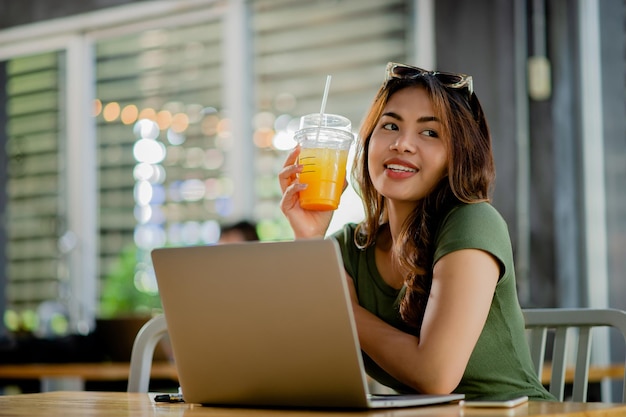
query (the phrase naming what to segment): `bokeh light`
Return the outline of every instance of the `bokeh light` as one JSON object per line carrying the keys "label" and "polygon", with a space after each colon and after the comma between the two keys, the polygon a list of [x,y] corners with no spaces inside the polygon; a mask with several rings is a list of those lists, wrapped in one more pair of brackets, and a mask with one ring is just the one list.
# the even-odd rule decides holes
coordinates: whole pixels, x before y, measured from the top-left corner
{"label": "bokeh light", "polygon": [[93,104],[93,115],[94,117],[98,116],[101,112],[103,107],[102,101],[99,99],[94,99]]}
{"label": "bokeh light", "polygon": [[155,121],[156,119],[156,111],[152,108],[149,107],[147,108],[142,109],[138,116],[139,119],[146,119]]}
{"label": "bokeh light", "polygon": [[197,168],[202,167],[205,163],[205,153],[203,149],[199,147],[189,147],[186,152],[186,156],[184,166],[191,168]]}
{"label": "bokeh light", "polygon": [[203,199],[205,195],[206,191],[203,181],[196,179],[189,179],[182,182],[182,185],[180,191],[183,200],[188,201],[198,201]]}
{"label": "bokeh light", "polygon": [[220,236],[221,228],[219,223],[215,220],[209,220],[202,223],[200,232],[202,241],[206,244],[214,244],[218,242]]}
{"label": "bokeh light", "polygon": [[221,183],[218,179],[214,178],[210,178],[205,181],[205,191],[206,189],[205,198],[208,200],[214,200],[218,198],[222,193],[222,188]]}
{"label": "bokeh light", "polygon": [[155,171],[155,167],[154,165],[142,162],[136,165],[133,170],[133,176],[136,181],[149,181],[153,176]]}
{"label": "bokeh light", "polygon": [[182,133],[176,132],[172,129],[168,129],[166,135],[168,142],[172,145],[176,146],[184,144],[184,143],[186,139],[185,135]]}
{"label": "bokeh light", "polygon": [[138,109],[135,105],[131,104],[126,106],[122,109],[120,117],[123,124],[129,125],[133,123],[137,120],[138,114]]}
{"label": "bokeh light", "polygon": [[263,127],[255,130],[253,137],[253,141],[255,145],[260,148],[270,148],[273,143],[273,139],[275,135],[274,131],[269,128]]}
{"label": "bokeh light", "polygon": [[229,217],[232,213],[234,208],[233,206],[233,202],[232,198],[227,197],[223,197],[215,200],[215,206],[217,213],[221,216],[225,217]]}
{"label": "bokeh light", "polygon": [[117,119],[120,115],[120,107],[119,103],[115,102],[110,102],[104,106],[104,108],[102,112],[104,120],[108,122],[111,122]]}
{"label": "bokeh light", "polygon": [[181,133],[183,132],[188,128],[189,124],[189,117],[184,113],[178,113],[173,116],[171,123],[171,127],[173,131],[177,133]]}
{"label": "bokeh light", "polygon": [[162,110],[157,113],[156,118],[156,122],[159,127],[160,130],[165,130],[169,128],[172,122],[172,115],[170,111],[164,110]]}
{"label": "bokeh light", "polygon": [[193,245],[201,242],[201,232],[200,223],[196,221],[188,221],[183,223],[181,232],[182,242],[188,245]]}
{"label": "bokeh light", "polygon": [[17,312],[11,309],[7,309],[4,314],[4,323],[7,329],[12,332],[16,332],[19,330],[21,321],[20,316]]}
{"label": "bokeh light", "polygon": [[141,206],[144,206],[149,204],[152,198],[152,191],[153,189],[151,184],[147,181],[139,181],[135,183],[134,192],[134,198],[136,203]]}
{"label": "bokeh light", "polygon": [[216,114],[209,114],[202,119],[201,126],[202,133],[206,136],[210,137],[216,135],[218,130],[217,131],[220,120]]}
{"label": "bokeh light", "polygon": [[289,125],[293,118],[290,114],[282,114],[275,118],[274,127],[273,125],[275,131],[287,130]]}
{"label": "bokeh light", "polygon": [[135,288],[139,291],[143,293],[154,295],[158,294],[158,287],[155,275],[150,269],[146,268],[136,268],[138,269],[135,274],[133,279]]}
{"label": "bokeh light", "polygon": [[152,216],[152,210],[151,206],[147,205],[136,205],[134,208],[134,216],[136,221],[140,224],[145,224],[149,222]]}
{"label": "bokeh light", "polygon": [[156,247],[164,246],[166,242],[166,234],[162,227],[152,224],[147,224],[143,225],[138,225],[135,229],[134,236],[134,240],[137,247],[144,250],[150,250]]}
{"label": "bokeh light", "polygon": [[293,135],[286,131],[280,131],[274,135],[272,143],[274,147],[278,150],[287,150],[292,149],[296,146],[297,142],[295,140]]}
{"label": "bokeh light", "polygon": [[140,139],[134,143],[133,154],[136,161],[145,163],[156,164],[161,162],[165,159],[166,153],[166,148],[162,143],[151,139]]}
{"label": "bokeh light", "polygon": [[157,139],[160,133],[158,125],[152,120],[145,118],[140,118],[134,126],[133,128],[133,132],[136,138],[141,139]]}

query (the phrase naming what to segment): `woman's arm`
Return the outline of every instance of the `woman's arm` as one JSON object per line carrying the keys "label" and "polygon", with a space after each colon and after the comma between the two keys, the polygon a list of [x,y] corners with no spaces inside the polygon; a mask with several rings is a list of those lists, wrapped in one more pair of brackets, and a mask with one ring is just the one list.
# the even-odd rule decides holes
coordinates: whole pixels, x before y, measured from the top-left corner
{"label": "woman's arm", "polygon": [[500,273],[499,263],[489,253],[475,249],[464,249],[447,254],[437,262],[434,268],[432,285],[419,338],[401,331],[389,325],[357,304],[352,279],[349,279],[354,310],[361,347],[375,362],[396,379],[422,393],[450,393],[455,389],[462,377],[472,352],[485,324]]}

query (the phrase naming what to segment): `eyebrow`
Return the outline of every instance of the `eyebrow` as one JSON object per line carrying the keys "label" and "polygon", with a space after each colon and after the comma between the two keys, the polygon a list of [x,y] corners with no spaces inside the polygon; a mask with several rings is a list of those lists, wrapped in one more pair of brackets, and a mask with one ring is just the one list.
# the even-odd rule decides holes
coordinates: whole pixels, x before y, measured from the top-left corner
{"label": "eyebrow", "polygon": [[[417,119],[418,124],[419,123],[434,122],[440,122],[440,121],[437,117],[433,116],[424,116]],[[381,115],[381,117],[386,116],[394,118],[398,120],[403,120],[403,118],[398,114],[394,112],[386,112]]]}

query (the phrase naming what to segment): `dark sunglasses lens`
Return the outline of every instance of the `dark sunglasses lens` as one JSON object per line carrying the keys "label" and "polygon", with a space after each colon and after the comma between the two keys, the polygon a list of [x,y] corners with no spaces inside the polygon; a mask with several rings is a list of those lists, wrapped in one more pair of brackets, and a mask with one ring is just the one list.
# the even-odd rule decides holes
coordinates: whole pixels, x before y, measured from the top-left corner
{"label": "dark sunglasses lens", "polygon": [[416,77],[425,72],[425,71],[415,68],[408,67],[402,66],[395,66],[391,68],[391,73],[394,77],[401,78],[409,78]]}
{"label": "dark sunglasses lens", "polygon": [[464,78],[460,76],[455,74],[443,73],[437,73],[436,76],[440,81],[443,84],[449,86],[457,84],[462,82]]}

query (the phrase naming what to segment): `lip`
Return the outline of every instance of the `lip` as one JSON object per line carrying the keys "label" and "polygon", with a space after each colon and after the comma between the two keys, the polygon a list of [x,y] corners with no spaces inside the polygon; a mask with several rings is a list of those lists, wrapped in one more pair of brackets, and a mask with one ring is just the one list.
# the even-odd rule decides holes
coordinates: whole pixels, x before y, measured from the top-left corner
{"label": "lip", "polygon": [[391,158],[391,159],[384,161],[383,167],[384,166],[386,175],[390,178],[395,179],[404,179],[413,176],[419,172],[419,168],[413,164],[407,161],[397,158]]}

